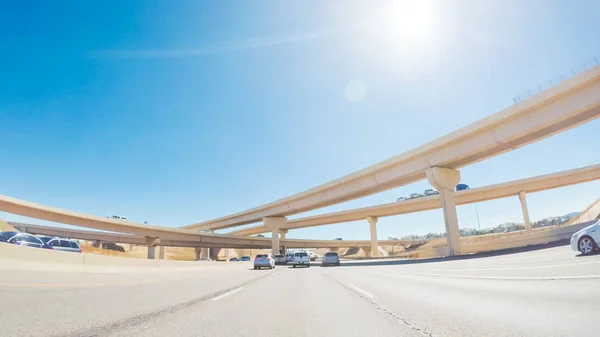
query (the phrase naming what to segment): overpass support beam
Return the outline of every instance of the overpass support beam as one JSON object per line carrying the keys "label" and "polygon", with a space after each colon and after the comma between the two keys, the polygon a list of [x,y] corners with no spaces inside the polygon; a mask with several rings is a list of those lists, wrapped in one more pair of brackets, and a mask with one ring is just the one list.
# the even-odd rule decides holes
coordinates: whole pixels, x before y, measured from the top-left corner
{"label": "overpass support beam", "polygon": [[379,250],[378,246],[377,231],[377,225],[378,217],[369,216],[366,218],[369,224],[370,228],[370,232],[371,248],[370,246],[372,256],[375,257],[379,256],[378,252]]}
{"label": "overpass support beam", "polygon": [[527,231],[531,231],[531,224],[528,209],[526,197],[526,193],[525,191],[521,191],[520,193],[519,191],[519,198],[522,210],[524,221],[525,230]]}
{"label": "overpass support beam", "polygon": [[425,173],[430,184],[440,192],[444,217],[445,226],[447,235],[448,253],[451,256],[456,255],[460,255],[461,241],[458,222],[454,192],[455,187],[460,181],[461,177],[459,171],[454,169],[437,167],[430,167]]}
{"label": "overpass support beam", "polygon": [[280,239],[285,239],[287,234],[290,231],[287,229],[279,229]]}
{"label": "overpass support beam", "polygon": [[370,258],[372,257],[371,253],[372,253],[371,247],[361,247],[364,252],[366,257]]}
{"label": "overpass support beam", "polygon": [[285,217],[264,217],[263,220],[265,226],[271,230],[272,238],[272,254],[274,255],[280,253],[279,237],[280,229],[286,226],[287,220]]}
{"label": "overpass support beam", "polygon": [[159,259],[165,259],[165,253],[166,247],[164,246],[160,246],[159,249]]}
{"label": "overpass support beam", "polygon": [[196,261],[200,261],[201,257],[202,249],[201,247],[195,247],[195,259]]}
{"label": "overpass support beam", "polygon": [[148,251],[147,256],[148,259],[155,259],[155,247],[160,244],[160,239],[155,237],[145,237],[146,243],[148,247]]}

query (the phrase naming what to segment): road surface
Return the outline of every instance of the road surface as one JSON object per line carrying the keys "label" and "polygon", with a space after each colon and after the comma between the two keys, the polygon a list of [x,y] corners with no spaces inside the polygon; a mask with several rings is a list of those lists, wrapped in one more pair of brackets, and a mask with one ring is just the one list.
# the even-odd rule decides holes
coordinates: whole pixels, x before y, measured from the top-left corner
{"label": "road surface", "polygon": [[412,261],[374,263],[343,261],[340,267],[291,268],[279,265],[275,270],[252,270],[251,262],[227,263],[201,262],[198,271],[154,274],[85,274],[13,271],[0,269],[0,335],[7,336],[429,336],[597,336],[600,326],[600,255],[579,258],[565,246],[498,256],[424,263]]}

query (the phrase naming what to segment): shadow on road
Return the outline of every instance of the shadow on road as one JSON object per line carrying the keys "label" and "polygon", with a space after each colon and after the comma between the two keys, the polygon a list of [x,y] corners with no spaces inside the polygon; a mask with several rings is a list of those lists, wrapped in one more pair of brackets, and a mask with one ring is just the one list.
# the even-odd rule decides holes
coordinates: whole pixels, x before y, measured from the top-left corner
{"label": "shadow on road", "polygon": [[534,245],[524,247],[501,250],[489,252],[485,252],[468,255],[457,256],[420,259],[404,259],[382,260],[375,261],[363,260],[343,261],[340,267],[378,266],[401,265],[416,264],[462,260],[477,259],[487,257],[507,255],[543,249],[569,245],[569,240],[562,240],[546,244]]}

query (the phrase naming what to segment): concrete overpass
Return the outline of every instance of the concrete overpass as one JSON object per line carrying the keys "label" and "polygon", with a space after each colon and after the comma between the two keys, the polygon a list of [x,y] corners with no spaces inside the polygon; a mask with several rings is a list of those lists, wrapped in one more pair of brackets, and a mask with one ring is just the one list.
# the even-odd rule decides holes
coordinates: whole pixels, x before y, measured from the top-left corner
{"label": "concrete overpass", "polygon": [[[94,232],[96,231],[70,229],[39,225],[14,222],[9,222],[12,226],[21,231],[33,234],[54,236],[67,237],[91,241],[121,243],[125,244],[146,245],[147,243],[145,237],[116,233]],[[371,252],[370,245],[370,240],[317,240],[283,239],[280,243],[287,248],[328,248],[335,249],[353,247],[361,247],[367,254]],[[254,241],[244,245],[238,244],[203,244],[199,247],[197,242],[188,241],[160,240],[160,247],[169,246],[205,248],[229,248],[252,249],[266,249],[271,248],[270,240]],[[379,244],[386,245],[394,245],[407,246],[426,243],[426,240],[381,240]],[[200,249],[197,249],[197,259],[201,254]]]}
{"label": "concrete overpass", "polygon": [[[186,226],[185,229],[221,229],[263,221],[272,233],[272,238],[278,238],[280,229],[285,227],[288,216],[362,197],[427,178],[431,185],[440,192],[448,242],[448,255],[460,254],[460,237],[454,188],[461,180],[459,168],[499,155],[593,120],[600,116],[600,64],[540,93],[486,118],[417,148],[367,168],[306,191],[251,209],[216,219]],[[368,218],[372,235],[376,233],[376,219]],[[277,251],[278,243],[273,240],[273,252]]]}
{"label": "concrete overpass", "polygon": [[[286,225],[286,216],[369,195],[426,178],[440,192],[448,241],[448,255],[460,254],[460,237],[454,192],[454,187],[460,180],[460,173],[457,169],[517,148],[598,118],[600,114],[600,66],[595,66],[585,72],[482,120],[408,152],[326,184],[263,206],[218,219],[178,229],[140,224],[79,213],[33,203],[5,196],[0,196],[0,211],[45,220],[120,233],[126,233],[144,237],[147,245],[153,247],[159,245],[161,240],[186,241],[196,242],[198,246],[216,244],[223,248],[232,245],[271,244],[274,253],[279,250],[280,229]],[[196,231],[201,228],[224,228],[261,221],[272,231],[272,239],[203,233]],[[369,216],[369,220],[372,237],[376,236],[376,217]]]}
{"label": "concrete overpass", "polygon": [[[414,149],[364,169],[303,192],[248,210],[219,218],[186,226],[185,229],[223,229],[257,222],[264,219],[267,226],[274,232],[285,224],[285,217],[362,197],[418,181],[427,178],[433,186],[441,192],[450,241],[458,242],[458,229],[452,192],[454,187],[460,180],[460,173],[457,169],[501,154],[540,140],[598,118],[600,114],[600,66],[596,66],[553,87],[486,118]],[[458,248],[450,244],[452,250]]]}
{"label": "concrete overpass", "polygon": [[[513,196],[519,196],[521,201],[526,206],[522,209],[527,211],[526,193],[532,193],[591,181],[600,179],[600,164],[569,170],[497,184],[455,192],[456,205],[460,205],[497,199]],[[290,220],[279,230],[281,231],[362,220],[372,217],[383,217],[424,211],[442,208],[442,201],[439,194],[427,197],[354,209],[295,219]],[[269,228],[263,225],[233,231],[228,234],[241,235],[251,235],[269,232]],[[529,215],[524,213],[525,225],[530,227]]]}

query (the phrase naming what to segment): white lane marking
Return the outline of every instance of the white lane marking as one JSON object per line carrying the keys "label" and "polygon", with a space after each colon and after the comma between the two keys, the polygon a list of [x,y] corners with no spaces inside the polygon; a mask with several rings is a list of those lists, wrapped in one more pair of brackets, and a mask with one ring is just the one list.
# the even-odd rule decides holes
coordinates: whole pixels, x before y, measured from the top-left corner
{"label": "white lane marking", "polygon": [[371,298],[375,298],[376,296],[354,285],[350,285],[351,288],[360,293],[366,296]]}
{"label": "white lane marking", "polygon": [[[485,271],[508,270],[534,269],[546,268],[567,267],[583,265],[600,263],[600,260],[596,261],[589,261],[577,263],[562,264],[548,265],[526,266],[512,266],[500,267],[478,268],[459,268],[461,267],[453,268],[426,269],[421,269],[421,271],[433,270],[444,271],[448,271],[452,270],[457,271]],[[393,269],[388,268],[389,271]]]}
{"label": "white lane marking", "polygon": [[241,287],[237,288],[222,294],[216,297],[212,298],[213,301],[215,301],[225,297],[233,294],[242,290],[243,288],[244,287]]}
{"label": "white lane marking", "polygon": [[525,276],[521,277],[517,276],[513,277],[497,276],[480,276],[443,274],[429,273],[405,273],[405,275],[425,276],[453,278],[474,279],[499,280],[561,280],[584,279],[593,279],[600,278],[600,275],[592,275],[570,276]]}

